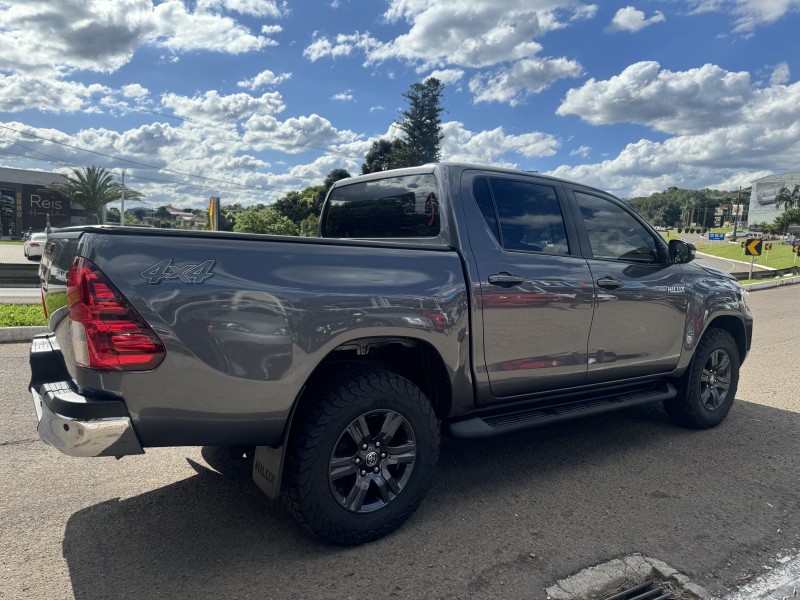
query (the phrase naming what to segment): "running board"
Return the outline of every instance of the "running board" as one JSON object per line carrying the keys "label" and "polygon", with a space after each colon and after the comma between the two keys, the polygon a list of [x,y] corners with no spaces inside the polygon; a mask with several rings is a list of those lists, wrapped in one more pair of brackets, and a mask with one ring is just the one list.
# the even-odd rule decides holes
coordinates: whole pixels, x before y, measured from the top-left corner
{"label": "running board", "polygon": [[645,390],[610,396],[596,397],[580,401],[544,407],[521,409],[453,422],[448,425],[451,433],[454,437],[469,438],[487,437],[560,421],[603,413],[610,411],[674,398],[677,394],[677,389],[670,383],[664,382]]}

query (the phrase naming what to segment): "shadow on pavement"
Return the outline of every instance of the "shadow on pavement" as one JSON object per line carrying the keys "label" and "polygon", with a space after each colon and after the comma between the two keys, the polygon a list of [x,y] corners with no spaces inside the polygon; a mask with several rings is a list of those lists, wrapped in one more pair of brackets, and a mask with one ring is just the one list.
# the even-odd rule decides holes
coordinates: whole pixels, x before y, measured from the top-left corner
{"label": "shadow on pavement", "polygon": [[724,424],[713,430],[700,432],[674,428],[659,407],[640,408],[488,440],[446,440],[434,486],[416,515],[397,533],[363,547],[343,549],[320,544],[295,524],[279,503],[266,500],[242,469],[227,477],[198,464],[192,477],[130,499],[107,501],[77,512],[68,520],[62,549],[77,600],[148,598],[368,598],[543,597],[542,588],[559,578],[616,556],[637,552],[663,560],[714,593],[761,569],[779,549],[797,544],[799,532],[800,459],[796,450],[800,415],[739,401]]}

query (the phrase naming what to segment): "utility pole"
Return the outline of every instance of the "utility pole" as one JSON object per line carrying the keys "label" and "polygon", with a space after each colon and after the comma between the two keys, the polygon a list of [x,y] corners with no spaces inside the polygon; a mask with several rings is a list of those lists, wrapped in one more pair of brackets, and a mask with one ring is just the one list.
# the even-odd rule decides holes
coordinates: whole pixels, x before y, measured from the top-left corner
{"label": "utility pole", "polygon": [[123,167],[122,172],[122,187],[121,196],[120,219],[120,225],[123,226],[124,224],[124,214],[125,210],[124,206],[125,200],[125,185],[124,180],[125,174],[125,170]]}

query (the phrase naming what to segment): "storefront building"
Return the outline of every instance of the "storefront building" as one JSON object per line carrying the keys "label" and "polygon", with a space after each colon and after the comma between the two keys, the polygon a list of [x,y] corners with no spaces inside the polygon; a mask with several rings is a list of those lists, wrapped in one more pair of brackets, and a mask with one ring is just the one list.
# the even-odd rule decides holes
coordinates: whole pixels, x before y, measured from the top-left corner
{"label": "storefront building", "polygon": [[50,193],[45,187],[50,184],[63,182],[64,178],[60,174],[0,167],[0,234],[4,237],[20,238],[26,230],[41,231],[46,228],[49,216],[50,226],[55,228],[83,224],[85,220],[83,210],[80,205],[72,206],[68,198]]}

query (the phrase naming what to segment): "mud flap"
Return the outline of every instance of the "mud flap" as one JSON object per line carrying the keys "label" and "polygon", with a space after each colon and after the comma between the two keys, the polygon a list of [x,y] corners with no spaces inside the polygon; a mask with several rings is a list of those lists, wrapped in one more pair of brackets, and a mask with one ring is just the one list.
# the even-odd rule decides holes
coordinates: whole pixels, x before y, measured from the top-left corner
{"label": "mud flap", "polygon": [[268,446],[257,446],[255,451],[252,476],[258,487],[271,499],[277,499],[280,495],[283,461],[284,447],[275,448]]}

